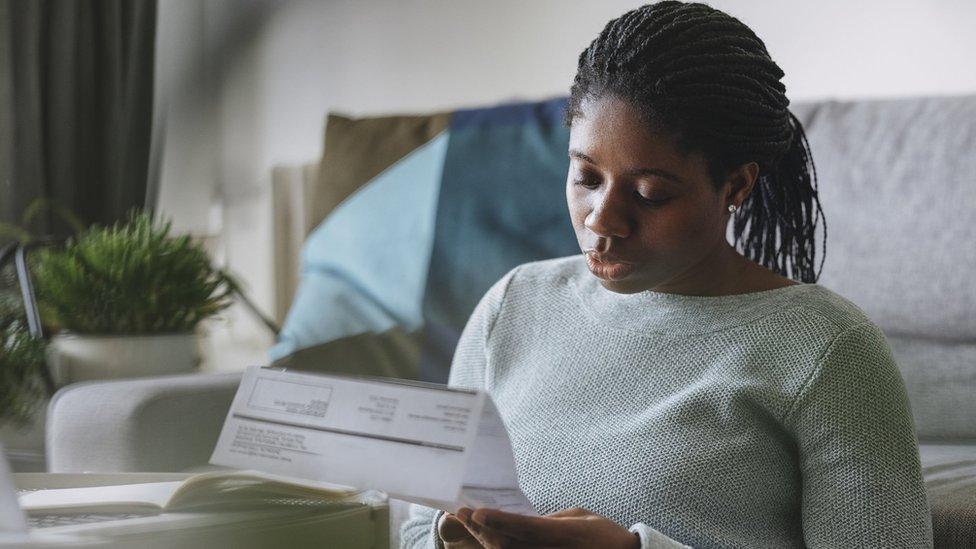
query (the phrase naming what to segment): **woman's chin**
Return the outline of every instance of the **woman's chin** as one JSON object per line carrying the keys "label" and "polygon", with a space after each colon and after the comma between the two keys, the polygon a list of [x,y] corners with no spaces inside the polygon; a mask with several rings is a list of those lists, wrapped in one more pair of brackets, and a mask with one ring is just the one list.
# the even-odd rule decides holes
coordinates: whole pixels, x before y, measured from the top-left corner
{"label": "woman's chin", "polygon": [[600,280],[601,285],[608,290],[618,293],[634,293],[642,291],[650,287],[646,280],[646,273],[641,270],[639,264],[612,262],[614,263],[600,262],[595,260],[587,254],[586,261],[591,274]]}
{"label": "woman's chin", "polygon": [[645,290],[643,286],[636,282],[627,278],[620,280],[611,280],[600,278],[600,282],[603,287],[608,290],[616,293],[627,294],[636,293]]}

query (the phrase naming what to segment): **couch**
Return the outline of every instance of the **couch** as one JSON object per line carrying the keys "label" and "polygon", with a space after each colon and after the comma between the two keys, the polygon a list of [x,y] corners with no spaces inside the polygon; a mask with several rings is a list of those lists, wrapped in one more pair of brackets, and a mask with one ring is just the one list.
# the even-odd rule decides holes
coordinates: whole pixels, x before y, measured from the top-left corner
{"label": "couch", "polygon": [[[444,381],[454,343],[467,315],[491,282],[516,263],[576,252],[563,197],[568,134],[557,119],[565,97],[445,113],[361,119],[332,114],[327,125],[325,151],[312,192],[304,188],[305,211],[323,217],[302,248],[301,280],[272,357],[279,365],[303,369],[336,369]],[[976,547],[976,278],[976,95],[966,96],[793,103],[790,108],[804,124],[814,156],[828,231],[826,263],[819,282],[855,302],[885,331],[908,389],[917,428],[937,547]],[[50,471],[182,471],[205,464],[239,379],[237,373],[96,382],[69,386],[56,395],[48,409],[48,464]],[[394,540],[404,510],[401,504],[391,509]]]}

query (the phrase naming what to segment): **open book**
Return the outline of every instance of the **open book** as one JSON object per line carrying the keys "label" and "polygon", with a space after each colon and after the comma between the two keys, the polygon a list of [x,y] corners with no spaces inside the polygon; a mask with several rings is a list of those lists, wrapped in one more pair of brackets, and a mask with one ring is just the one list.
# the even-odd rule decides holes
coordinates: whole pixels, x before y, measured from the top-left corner
{"label": "open book", "polygon": [[279,504],[286,505],[360,505],[384,500],[386,495],[375,490],[360,490],[343,485],[305,480],[298,480],[259,472],[230,470],[196,474],[182,481],[175,481],[77,488],[37,490],[19,496],[21,508],[30,513],[160,513],[164,511],[211,510],[227,510]]}

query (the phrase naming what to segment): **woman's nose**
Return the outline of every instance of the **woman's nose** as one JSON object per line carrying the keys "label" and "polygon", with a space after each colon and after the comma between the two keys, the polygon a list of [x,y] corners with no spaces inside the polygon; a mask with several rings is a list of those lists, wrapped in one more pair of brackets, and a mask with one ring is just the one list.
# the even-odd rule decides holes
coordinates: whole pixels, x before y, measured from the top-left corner
{"label": "woman's nose", "polygon": [[599,237],[610,238],[608,237],[626,238],[630,231],[630,222],[626,206],[614,190],[606,190],[595,201],[591,210],[584,220],[584,226]]}

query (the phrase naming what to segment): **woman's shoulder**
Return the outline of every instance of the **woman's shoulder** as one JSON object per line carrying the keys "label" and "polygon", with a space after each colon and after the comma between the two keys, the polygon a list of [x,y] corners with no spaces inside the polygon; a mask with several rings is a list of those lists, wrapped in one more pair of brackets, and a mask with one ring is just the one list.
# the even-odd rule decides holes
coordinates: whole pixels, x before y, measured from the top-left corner
{"label": "woman's shoulder", "polygon": [[884,409],[885,414],[903,414],[911,418],[904,381],[886,336],[881,327],[873,321],[852,301],[820,285],[804,305],[804,310],[813,312],[830,326],[813,366],[803,377],[790,410],[786,415],[787,423],[794,425],[804,423],[810,425],[821,421],[825,409],[835,416],[847,409],[854,415]]}
{"label": "woman's shoulder", "polygon": [[851,300],[825,286],[818,283],[807,283],[794,286],[797,295],[793,301],[793,309],[801,311],[807,315],[830,327],[832,331],[838,334],[853,330],[864,325],[871,325],[875,327],[873,322],[864,310]]}
{"label": "woman's shoulder", "polygon": [[[807,284],[808,288],[796,305],[794,318],[798,320],[797,325],[806,325],[811,332],[817,332],[820,337],[814,338],[821,342],[816,354],[818,358],[806,378],[806,385],[813,386],[829,383],[846,383],[866,394],[870,392],[868,387],[888,386],[895,387],[900,381],[900,375],[885,334],[880,326],[871,319],[866,312],[849,299],[820,284]],[[828,391],[822,395],[826,398],[835,391]],[[804,392],[810,393],[810,387],[805,387]]]}

